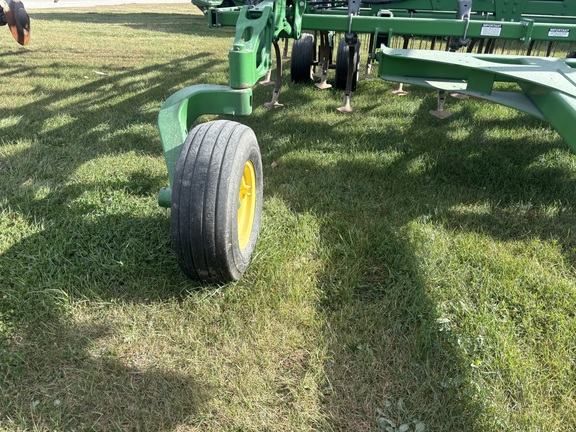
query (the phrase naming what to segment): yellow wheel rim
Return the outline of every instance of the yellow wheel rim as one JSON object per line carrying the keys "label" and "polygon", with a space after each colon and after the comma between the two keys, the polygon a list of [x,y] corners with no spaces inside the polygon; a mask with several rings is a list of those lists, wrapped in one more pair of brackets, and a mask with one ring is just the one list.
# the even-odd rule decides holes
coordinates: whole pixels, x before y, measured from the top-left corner
{"label": "yellow wheel rim", "polygon": [[244,167],[243,174],[239,190],[238,226],[238,235],[239,245],[241,249],[245,248],[249,241],[252,229],[256,206],[256,178],[254,166],[251,161],[247,161]]}

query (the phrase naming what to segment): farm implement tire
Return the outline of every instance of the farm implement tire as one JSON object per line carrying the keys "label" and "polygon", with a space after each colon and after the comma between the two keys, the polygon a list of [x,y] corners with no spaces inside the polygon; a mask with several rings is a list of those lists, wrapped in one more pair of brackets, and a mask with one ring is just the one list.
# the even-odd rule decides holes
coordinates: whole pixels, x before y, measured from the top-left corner
{"label": "farm implement tire", "polygon": [[[346,90],[346,85],[349,61],[349,47],[344,38],[341,38],[339,42],[337,53],[335,68],[335,88],[339,90]],[[354,65],[355,71],[353,76],[352,91],[355,91],[358,79],[360,58],[359,56],[360,50],[360,42],[358,41],[355,46],[354,61]]]}
{"label": "farm implement tire", "polygon": [[233,121],[217,120],[198,125],[189,134],[184,144],[176,166],[172,193],[171,216],[171,229],[174,250],[180,267],[184,273],[193,279],[208,283],[220,283],[238,280],[247,268],[259,234],[262,206],[262,165],[260,151],[254,132],[249,127]]}
{"label": "farm implement tire", "polygon": [[310,83],[312,79],[312,66],[314,61],[315,49],[315,42],[313,34],[302,33],[300,39],[294,41],[292,48],[291,57],[290,70],[291,80],[295,83]]}

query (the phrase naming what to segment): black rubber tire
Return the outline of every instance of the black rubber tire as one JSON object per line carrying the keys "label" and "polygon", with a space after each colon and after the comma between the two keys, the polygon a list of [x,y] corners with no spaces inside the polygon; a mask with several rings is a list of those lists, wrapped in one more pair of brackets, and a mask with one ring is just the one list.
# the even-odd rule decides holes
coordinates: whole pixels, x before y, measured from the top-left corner
{"label": "black rubber tire", "polygon": [[300,39],[294,41],[291,52],[290,73],[292,82],[297,83],[310,83],[312,80],[312,66],[314,61],[315,49],[315,43],[313,34],[302,33]]}
{"label": "black rubber tire", "polygon": [[[262,206],[262,165],[260,151],[255,134],[249,127],[233,121],[217,120],[198,125],[189,134],[182,149],[176,166],[172,190],[171,227],[173,246],[179,266],[186,275],[195,280],[207,283],[218,283],[238,280],[247,268],[259,234]],[[247,244],[241,249],[238,232],[239,190],[245,166],[249,160],[252,164],[255,172],[256,198],[254,217]]]}
{"label": "black rubber tire", "polygon": [[[338,45],[335,69],[335,88],[339,90],[346,90],[346,85],[348,70],[348,65],[349,47],[344,38],[341,38]],[[360,41],[358,41],[355,46],[354,64],[355,72],[353,76],[352,91],[356,90],[359,73],[360,53]]]}
{"label": "black rubber tire", "polygon": [[565,57],[568,58],[576,58],[576,51],[574,51],[570,53]]}

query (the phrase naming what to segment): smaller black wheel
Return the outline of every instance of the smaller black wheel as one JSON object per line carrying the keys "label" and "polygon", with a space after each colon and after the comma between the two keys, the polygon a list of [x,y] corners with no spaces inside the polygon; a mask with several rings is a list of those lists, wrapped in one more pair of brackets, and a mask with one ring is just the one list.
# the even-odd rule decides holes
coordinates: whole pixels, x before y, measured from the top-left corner
{"label": "smaller black wheel", "polygon": [[[346,90],[346,85],[349,62],[349,46],[343,37],[339,42],[337,53],[335,69],[335,88],[339,90]],[[360,53],[360,41],[358,41],[355,46],[354,55],[354,68],[355,70],[353,75],[352,90],[356,90],[359,73]]]}
{"label": "smaller black wheel", "polygon": [[568,58],[576,58],[576,51],[574,51],[570,53],[565,57]]}
{"label": "smaller black wheel", "polygon": [[262,166],[260,152],[254,132],[248,127],[234,121],[218,120],[196,126],[189,134],[184,144],[176,166],[172,190],[171,223],[173,246],[180,267],[184,273],[193,279],[210,283],[227,282],[239,279],[247,268],[259,234],[262,205]]}
{"label": "smaller black wheel", "polygon": [[291,80],[296,83],[310,83],[312,79],[312,66],[314,62],[315,46],[314,36],[312,34],[302,33],[300,39],[294,41],[292,48],[291,57],[290,70]]}

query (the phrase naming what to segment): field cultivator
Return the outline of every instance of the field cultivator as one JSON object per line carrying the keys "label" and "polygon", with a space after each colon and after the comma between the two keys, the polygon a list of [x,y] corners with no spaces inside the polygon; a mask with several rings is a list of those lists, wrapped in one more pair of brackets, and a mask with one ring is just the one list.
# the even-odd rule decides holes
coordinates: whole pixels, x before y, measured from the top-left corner
{"label": "field cultivator", "polygon": [[[433,89],[438,92],[438,107],[430,114],[443,119],[450,115],[445,109],[446,94],[451,94],[458,98],[477,97],[520,110],[547,121],[556,129],[572,150],[576,152],[576,17],[576,0],[264,0],[252,3],[239,0],[192,0],[203,10],[209,27],[236,26],[236,33],[229,55],[230,76],[229,86],[197,85],[180,90],[166,101],[159,113],[159,128],[171,186],[160,191],[159,205],[170,208],[174,249],[181,269],[191,278],[206,282],[224,282],[238,279],[247,267],[259,233],[262,198],[262,164],[255,133],[238,122],[219,120],[201,124],[190,130],[197,117],[206,114],[249,115],[252,109],[252,87],[259,82],[274,85],[272,100],[264,105],[268,108],[281,107],[282,59],[288,55],[289,39],[293,40],[290,59],[290,75],[293,82],[314,84],[320,89],[332,88],[327,79],[331,69],[335,72],[334,87],[344,92],[343,103],[337,110],[345,113],[352,112],[352,93],[360,76],[371,76],[374,71],[380,79],[400,83],[396,94],[404,94],[402,85],[406,83]],[[516,90],[500,91],[497,83],[513,83]],[[275,83],[271,82],[273,55],[275,62]]]}

